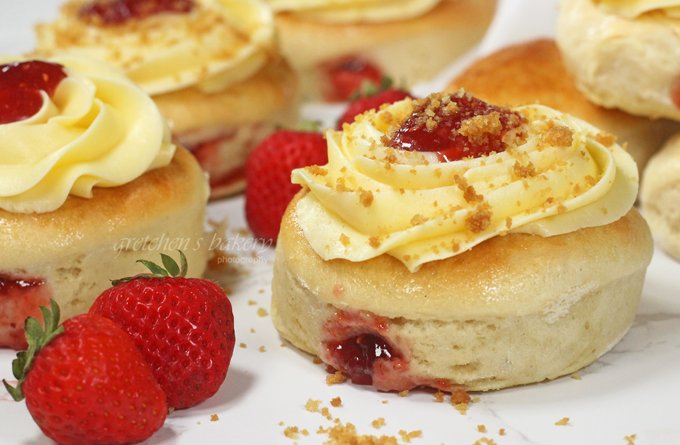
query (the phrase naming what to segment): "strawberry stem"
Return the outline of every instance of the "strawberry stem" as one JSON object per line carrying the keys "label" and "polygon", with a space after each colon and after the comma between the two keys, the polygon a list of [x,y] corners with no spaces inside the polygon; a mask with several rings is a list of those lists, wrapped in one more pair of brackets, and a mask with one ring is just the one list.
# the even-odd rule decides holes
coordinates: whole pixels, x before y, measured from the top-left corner
{"label": "strawberry stem", "polygon": [[32,366],[35,358],[39,352],[57,336],[64,332],[64,327],[59,325],[60,311],[58,304],[54,300],[50,300],[51,310],[46,307],[40,306],[45,328],[44,329],[34,317],[27,317],[24,329],[28,346],[27,351],[18,351],[17,358],[13,360],[12,365],[13,374],[18,381],[16,387],[12,387],[4,378],[3,383],[6,389],[15,401],[21,401],[24,397],[22,389],[22,385]]}
{"label": "strawberry stem", "polygon": [[180,265],[177,265],[176,261],[167,255],[160,253],[162,262],[166,269],[150,261],[141,259],[137,261],[149,269],[151,273],[145,273],[136,275],[132,277],[127,277],[111,281],[113,286],[139,278],[181,277],[185,277],[188,270],[188,264],[185,256],[182,251],[178,251],[180,255]]}

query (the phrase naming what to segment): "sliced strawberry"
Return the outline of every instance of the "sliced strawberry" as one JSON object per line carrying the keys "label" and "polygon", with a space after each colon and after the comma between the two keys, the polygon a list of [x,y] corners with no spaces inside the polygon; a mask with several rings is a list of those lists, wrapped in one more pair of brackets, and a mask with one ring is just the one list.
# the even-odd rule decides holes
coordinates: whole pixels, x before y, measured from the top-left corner
{"label": "sliced strawberry", "polygon": [[245,197],[245,208],[246,218],[252,231],[257,238],[276,241],[283,215],[288,204],[301,187],[290,182],[291,170],[311,165],[323,165],[328,162],[326,142],[321,134],[312,132],[303,132],[288,130],[281,130],[272,134],[253,151],[246,162],[246,175],[247,185]]}
{"label": "sliced strawberry", "polygon": [[382,104],[390,104],[404,99],[408,97],[412,98],[414,97],[404,90],[388,88],[377,93],[366,97],[361,97],[350,103],[347,109],[337,123],[336,129],[341,130],[344,123],[350,123],[354,122],[355,117],[369,110],[374,109],[378,110]]}

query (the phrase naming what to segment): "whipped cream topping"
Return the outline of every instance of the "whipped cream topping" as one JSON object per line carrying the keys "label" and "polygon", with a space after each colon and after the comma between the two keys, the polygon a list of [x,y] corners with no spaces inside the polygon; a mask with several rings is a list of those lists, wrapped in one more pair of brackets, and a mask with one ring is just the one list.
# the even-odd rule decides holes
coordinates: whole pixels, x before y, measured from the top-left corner
{"label": "whipped cream topping", "polygon": [[[169,127],[152,100],[119,71],[101,62],[73,56],[63,56],[46,60],[64,66],[67,77],[60,82],[51,99],[43,90],[43,105],[35,115],[21,121],[0,125],[0,208],[11,212],[26,213],[42,213],[56,210],[64,203],[69,194],[85,198],[92,198],[92,187],[114,187],[130,182],[149,170],[167,165],[171,162],[175,149],[171,141]],[[0,58],[0,65],[21,60],[17,58]]]}
{"label": "whipped cream topping", "polygon": [[342,132],[326,131],[329,159],[327,166],[312,166],[293,171],[292,181],[310,190],[296,205],[297,221],[310,245],[325,260],[340,258],[360,262],[386,253],[397,258],[412,272],[417,271],[423,263],[450,257],[468,250],[487,239],[508,233],[526,233],[547,237],[614,222],[630,210],[637,194],[638,176],[636,164],[613,137],[578,119],[543,106],[536,105],[514,108],[526,118],[521,132],[505,151],[481,157],[441,163],[434,153],[401,151],[384,145],[390,135],[413,111],[415,102],[408,99],[364,114]]}
{"label": "whipped cream topping", "polygon": [[680,18],[680,1],[676,0],[596,0],[594,1],[609,12],[628,18],[634,18],[648,12],[658,10],[663,12],[670,17],[675,18]]}
{"label": "whipped cream topping", "polygon": [[423,15],[433,9],[441,0],[267,0],[275,12],[289,11],[306,20],[340,24],[365,22],[375,23],[409,19]]}
{"label": "whipped cream topping", "polygon": [[271,10],[260,0],[196,0],[197,6],[187,13],[162,13],[141,19],[132,19],[115,26],[91,23],[79,17],[79,10],[89,1],[71,0],[62,7],[59,18],[53,23],[36,26],[38,36],[37,55],[50,56],[64,52],[96,58],[107,62],[124,70],[126,75],[150,95],[166,93],[194,85],[206,93],[219,92],[254,75],[267,61],[273,42],[273,22]]}

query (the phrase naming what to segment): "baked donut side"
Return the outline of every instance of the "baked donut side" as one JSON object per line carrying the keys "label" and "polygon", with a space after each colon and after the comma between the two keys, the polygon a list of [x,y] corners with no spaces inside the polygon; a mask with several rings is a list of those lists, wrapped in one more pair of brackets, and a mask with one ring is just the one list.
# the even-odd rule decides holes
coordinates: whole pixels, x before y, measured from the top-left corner
{"label": "baked donut side", "polygon": [[368,364],[373,386],[382,390],[403,390],[423,385],[449,390],[459,386],[469,390],[488,390],[552,379],[587,366],[615,345],[632,324],[652,250],[651,234],[644,220],[634,209],[614,223],[545,238],[536,235],[514,234],[492,238],[457,256],[425,264],[413,274],[388,254],[357,263],[341,259],[323,261],[308,244],[295,220],[295,207],[300,195],[289,206],[279,235],[273,281],[272,318],[281,335],[301,349],[321,357],[327,364],[339,368],[344,359],[336,354],[338,342],[369,338],[391,349],[391,359]]}
{"label": "baked donut side", "polygon": [[626,145],[627,150],[638,164],[639,172],[643,170],[648,160],[664,143],[668,138],[680,130],[680,123],[667,119],[650,119],[645,117],[632,115],[617,109],[608,109],[590,102],[577,88],[571,75],[565,66],[562,56],[554,40],[540,39],[507,47],[475,62],[462,73],[452,80],[446,90],[452,93],[463,88],[485,101],[513,107],[537,103],[565,112],[584,120],[605,131],[617,136],[617,143]]}

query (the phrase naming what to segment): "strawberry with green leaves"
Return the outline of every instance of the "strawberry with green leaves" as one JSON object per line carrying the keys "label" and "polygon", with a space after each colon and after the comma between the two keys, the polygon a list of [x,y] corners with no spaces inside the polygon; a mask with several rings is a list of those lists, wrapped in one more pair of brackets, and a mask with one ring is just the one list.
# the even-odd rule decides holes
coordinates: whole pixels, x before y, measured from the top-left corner
{"label": "strawberry with green leaves", "polygon": [[202,402],[215,394],[225,380],[233,352],[235,342],[232,307],[229,300],[222,289],[214,283],[202,279],[185,277],[188,267],[184,254],[180,251],[180,266],[168,256],[161,253],[163,268],[150,261],[140,260],[151,272],[133,277],[113,281],[113,286],[102,293],[95,301],[90,310],[90,314],[97,314],[110,319],[128,333],[151,367],[154,376],[167,395],[168,406],[177,409],[189,408]]}
{"label": "strawberry with green leaves", "polygon": [[69,445],[128,444],[145,440],[163,426],[168,410],[165,394],[154,378],[150,368],[130,338],[116,324],[98,315],[84,314],[68,319],[59,327],[59,308],[53,300],[51,310],[41,307],[45,325],[44,329],[36,319],[31,317],[26,320],[26,338],[29,345],[28,350],[19,352],[12,365],[18,383],[15,388],[3,381],[8,391],[17,402],[25,398],[28,411],[45,434],[60,444]]}

